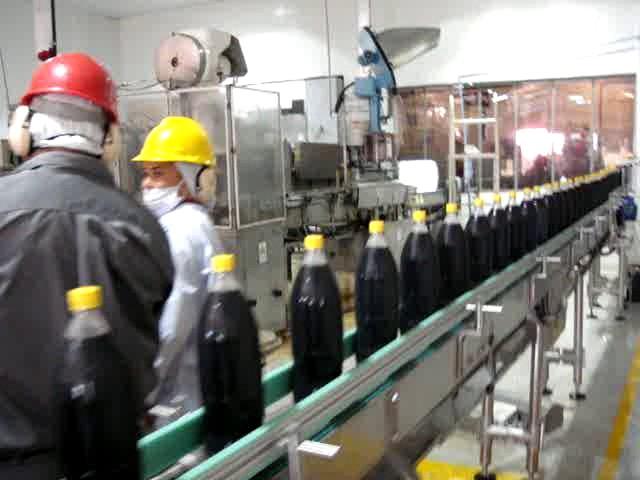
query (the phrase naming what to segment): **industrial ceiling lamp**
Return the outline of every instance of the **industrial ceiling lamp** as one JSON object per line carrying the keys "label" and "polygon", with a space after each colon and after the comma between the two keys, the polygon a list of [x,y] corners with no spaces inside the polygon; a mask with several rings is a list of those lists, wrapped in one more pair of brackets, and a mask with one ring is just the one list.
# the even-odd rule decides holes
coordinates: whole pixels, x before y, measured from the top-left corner
{"label": "industrial ceiling lamp", "polygon": [[411,62],[422,55],[436,48],[439,44],[442,29],[434,27],[425,27],[423,28],[394,28],[381,31],[376,35],[378,42],[386,54],[387,58],[394,68],[397,68]]}

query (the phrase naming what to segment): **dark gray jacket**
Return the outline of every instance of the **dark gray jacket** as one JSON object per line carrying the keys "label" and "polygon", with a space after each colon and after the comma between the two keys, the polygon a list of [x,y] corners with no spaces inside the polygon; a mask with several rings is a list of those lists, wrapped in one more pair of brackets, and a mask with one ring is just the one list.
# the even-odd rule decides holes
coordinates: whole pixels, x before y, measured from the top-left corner
{"label": "dark gray jacket", "polygon": [[105,316],[110,323],[116,344],[132,369],[136,388],[134,400],[142,412],[144,398],[155,385],[153,364],[158,348],[157,322],[172,286],[173,269],[169,247],[163,231],[153,216],[130,197],[116,188],[109,172],[99,159],[85,155],[58,151],[37,154],[11,174],[0,178],[0,478],[3,464],[13,459],[51,452],[56,444],[56,416],[53,393],[55,369],[61,357],[64,330],[69,317],[65,302],[65,292],[82,284],[98,284],[103,287]]}

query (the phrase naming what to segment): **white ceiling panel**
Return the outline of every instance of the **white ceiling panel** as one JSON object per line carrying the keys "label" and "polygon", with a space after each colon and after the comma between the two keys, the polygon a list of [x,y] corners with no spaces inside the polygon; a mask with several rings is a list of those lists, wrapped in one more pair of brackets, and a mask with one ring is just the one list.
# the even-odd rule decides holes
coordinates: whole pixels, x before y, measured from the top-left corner
{"label": "white ceiling panel", "polygon": [[[211,0],[207,1],[203,0],[61,0],[66,3],[70,3],[80,7],[91,12],[105,16],[119,18],[175,8],[207,4],[223,3],[225,0]],[[226,0],[228,1],[238,1],[236,0]]]}

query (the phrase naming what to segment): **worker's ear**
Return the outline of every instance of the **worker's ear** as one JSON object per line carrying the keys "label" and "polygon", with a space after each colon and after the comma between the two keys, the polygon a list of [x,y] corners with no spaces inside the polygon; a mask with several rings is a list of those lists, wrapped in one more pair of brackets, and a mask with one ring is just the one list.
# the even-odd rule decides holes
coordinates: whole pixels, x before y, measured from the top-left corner
{"label": "worker's ear", "polygon": [[113,123],[110,124],[104,140],[103,149],[103,160],[109,165],[111,165],[118,160],[121,150],[121,137],[120,130],[117,124]]}
{"label": "worker's ear", "polygon": [[20,157],[25,157],[29,155],[31,148],[31,144],[30,123],[33,113],[29,107],[24,105],[16,108],[12,118],[9,130],[9,135],[8,139],[10,147],[14,154]]}

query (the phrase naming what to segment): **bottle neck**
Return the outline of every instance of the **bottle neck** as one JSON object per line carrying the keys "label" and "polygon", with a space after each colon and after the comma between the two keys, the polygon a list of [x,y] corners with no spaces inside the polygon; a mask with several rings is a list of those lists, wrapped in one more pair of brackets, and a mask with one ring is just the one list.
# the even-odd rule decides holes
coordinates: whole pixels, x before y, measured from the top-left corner
{"label": "bottle neck", "polygon": [[306,251],[303,259],[302,266],[323,266],[328,264],[328,260],[325,251],[322,249],[312,249]]}
{"label": "bottle neck", "polygon": [[386,239],[383,234],[379,233],[374,233],[370,235],[365,248],[387,248],[388,246]]}
{"label": "bottle neck", "polygon": [[241,288],[233,272],[214,272],[210,274],[209,283],[209,287],[210,291],[215,292],[237,291],[241,291]]}
{"label": "bottle neck", "polygon": [[428,229],[425,223],[421,222],[414,222],[413,226],[412,227],[412,233],[420,234],[427,233],[428,233]]}
{"label": "bottle neck", "polygon": [[460,223],[459,222],[459,221],[457,213],[448,213],[445,218],[444,222],[450,224]]}
{"label": "bottle neck", "polygon": [[80,341],[87,339],[103,336],[109,333],[111,329],[108,323],[104,317],[102,311],[98,309],[86,310],[73,313],[72,318],[64,334],[65,339]]}

